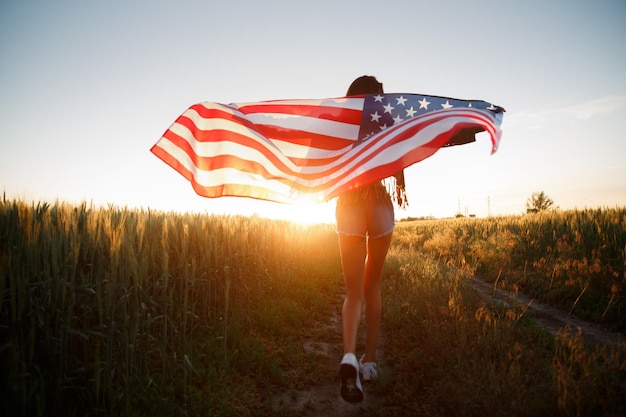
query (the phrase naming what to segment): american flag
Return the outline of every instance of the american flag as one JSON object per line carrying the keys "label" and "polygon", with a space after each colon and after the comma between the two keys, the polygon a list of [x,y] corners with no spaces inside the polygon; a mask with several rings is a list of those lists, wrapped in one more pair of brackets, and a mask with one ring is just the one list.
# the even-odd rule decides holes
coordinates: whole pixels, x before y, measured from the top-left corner
{"label": "american flag", "polygon": [[472,142],[476,133],[486,131],[490,136],[494,153],[497,149],[501,134],[500,127],[504,109],[483,101],[458,99],[412,94],[378,94],[313,100],[304,99],[225,104],[206,102],[193,105],[178,118],[151,149],[153,153],[190,181],[196,193],[204,197],[241,196],[286,203],[302,200],[325,201],[349,190],[384,179],[430,156],[442,147]]}

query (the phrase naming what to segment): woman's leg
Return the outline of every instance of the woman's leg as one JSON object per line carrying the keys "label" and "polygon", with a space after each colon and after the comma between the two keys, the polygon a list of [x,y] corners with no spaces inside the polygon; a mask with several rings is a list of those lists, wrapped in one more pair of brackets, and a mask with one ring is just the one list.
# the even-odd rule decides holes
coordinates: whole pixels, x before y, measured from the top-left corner
{"label": "woman's leg", "polygon": [[342,311],[344,353],[356,353],[356,347],[357,333],[359,325],[364,294],[364,279],[365,261],[367,252],[365,238],[356,236],[351,236],[339,234],[339,241],[342,265],[345,284],[345,298]]}
{"label": "woman's leg", "polygon": [[368,239],[367,248],[367,256],[364,271],[364,287],[366,307],[366,345],[365,356],[362,362],[375,362],[381,323],[382,311],[381,288],[381,280],[383,267],[392,239],[392,233],[375,239]]}

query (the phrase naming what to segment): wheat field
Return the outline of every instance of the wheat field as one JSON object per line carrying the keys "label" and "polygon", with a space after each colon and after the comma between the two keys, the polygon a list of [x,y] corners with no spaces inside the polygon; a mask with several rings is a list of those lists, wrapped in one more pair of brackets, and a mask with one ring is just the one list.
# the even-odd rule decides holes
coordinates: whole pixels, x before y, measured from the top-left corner
{"label": "wheat field", "polygon": [[[302,225],[253,217],[169,213],[113,207],[2,200],[0,204],[0,360],[3,415],[27,416],[38,415],[277,415],[270,405],[273,394],[298,388],[330,377],[301,346],[303,337],[309,336],[315,323],[330,316],[343,286],[337,241],[333,225]],[[385,400],[370,415],[623,415],[626,411],[625,345],[586,347],[574,330],[552,337],[524,316],[522,311],[482,301],[466,282],[474,274],[507,290],[524,292],[618,332],[625,331],[625,295],[626,209],[617,208],[560,212],[498,218],[399,222],[384,274],[384,322],[390,333],[387,359],[395,371],[375,387]]]}

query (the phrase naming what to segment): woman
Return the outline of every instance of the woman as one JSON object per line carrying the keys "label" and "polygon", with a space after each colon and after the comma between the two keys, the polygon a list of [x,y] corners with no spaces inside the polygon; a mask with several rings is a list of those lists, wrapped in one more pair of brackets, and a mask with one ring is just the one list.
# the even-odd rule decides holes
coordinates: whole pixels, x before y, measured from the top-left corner
{"label": "woman", "polygon": [[[340,195],[337,200],[336,213],[337,228],[346,293],[342,313],[344,355],[340,364],[341,397],[348,402],[360,402],[363,398],[361,378],[365,381],[377,378],[376,353],[379,336],[382,311],[381,292],[381,277],[384,263],[391,243],[394,226],[394,207],[389,193],[381,181]],[[383,86],[372,76],[363,76],[356,79],[350,86],[346,96],[383,93]],[[363,301],[366,305],[366,346],[364,355],[358,361],[356,357],[356,342]],[[397,175],[396,189],[399,200],[404,198],[403,175]]]}

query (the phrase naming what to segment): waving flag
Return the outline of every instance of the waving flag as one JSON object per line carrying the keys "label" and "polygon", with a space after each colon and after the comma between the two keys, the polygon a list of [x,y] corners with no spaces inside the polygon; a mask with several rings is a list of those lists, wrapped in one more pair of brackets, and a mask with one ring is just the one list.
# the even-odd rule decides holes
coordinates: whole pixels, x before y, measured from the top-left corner
{"label": "waving flag", "polygon": [[430,156],[442,147],[473,142],[477,132],[486,131],[491,137],[493,153],[497,150],[501,134],[500,126],[504,109],[483,101],[465,100],[410,94],[378,94],[315,100],[284,100],[227,104],[206,102],[193,105],[178,118],[150,150],[190,181],[196,193],[204,197],[241,196],[287,203],[303,199],[325,201],[346,191],[384,179]]}

